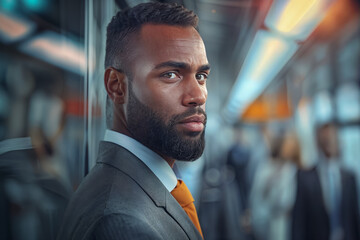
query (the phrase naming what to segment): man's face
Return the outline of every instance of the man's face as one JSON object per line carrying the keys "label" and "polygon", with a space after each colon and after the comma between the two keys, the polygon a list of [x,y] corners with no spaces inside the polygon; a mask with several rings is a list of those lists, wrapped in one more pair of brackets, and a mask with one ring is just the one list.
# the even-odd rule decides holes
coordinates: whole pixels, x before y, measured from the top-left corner
{"label": "man's face", "polygon": [[325,124],[327,125],[322,126],[318,129],[317,130],[317,138],[319,149],[323,152],[325,156],[329,158],[333,157],[337,157],[339,152],[338,153],[338,148],[337,135],[336,126],[333,124]]}
{"label": "man's face", "polygon": [[128,89],[129,97],[126,109],[127,127],[131,135],[136,139],[163,156],[174,159],[191,161],[201,156],[204,148],[204,134],[206,121],[205,108],[205,103],[207,96],[206,82],[209,71],[209,67],[203,42],[196,30],[191,27],[182,27],[163,25],[148,25],[143,26],[140,32],[140,36],[133,45],[133,51],[130,64],[131,78]]}

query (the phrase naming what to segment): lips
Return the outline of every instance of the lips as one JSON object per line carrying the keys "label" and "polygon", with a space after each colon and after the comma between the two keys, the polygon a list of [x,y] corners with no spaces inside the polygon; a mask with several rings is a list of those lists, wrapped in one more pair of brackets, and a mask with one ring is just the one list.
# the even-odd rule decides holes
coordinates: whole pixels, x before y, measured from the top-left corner
{"label": "lips", "polygon": [[206,119],[204,115],[195,115],[184,119],[179,122],[180,127],[184,128],[185,130],[195,132],[199,132],[203,130],[205,125]]}
{"label": "lips", "polygon": [[180,123],[184,123],[195,122],[203,123],[204,125],[205,120],[205,116],[203,115],[194,115],[196,116],[191,116],[185,119],[180,121]]}

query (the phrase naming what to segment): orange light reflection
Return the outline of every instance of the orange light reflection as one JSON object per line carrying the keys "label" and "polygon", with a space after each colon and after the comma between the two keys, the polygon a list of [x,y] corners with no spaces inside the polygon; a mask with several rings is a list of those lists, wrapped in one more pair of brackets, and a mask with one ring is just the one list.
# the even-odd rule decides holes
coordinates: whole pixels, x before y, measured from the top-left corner
{"label": "orange light reflection", "polygon": [[6,15],[2,13],[0,13],[0,32],[1,32],[6,35],[6,36],[12,40],[17,40],[17,39],[21,38],[28,33],[29,29],[29,27],[21,21]]}

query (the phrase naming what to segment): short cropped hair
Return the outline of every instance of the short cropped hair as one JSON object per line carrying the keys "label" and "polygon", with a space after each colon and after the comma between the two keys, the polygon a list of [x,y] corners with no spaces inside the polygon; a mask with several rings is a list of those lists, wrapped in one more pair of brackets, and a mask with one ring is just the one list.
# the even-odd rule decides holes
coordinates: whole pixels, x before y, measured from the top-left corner
{"label": "short cropped hair", "polygon": [[174,3],[169,3],[149,2],[147,3],[143,3],[131,8],[118,12],[111,20],[107,27],[107,38],[106,45],[105,68],[113,67],[126,72],[126,59],[129,53],[130,49],[129,43],[134,33],[138,33],[142,26],[147,23],[156,24],[161,24],[185,27],[193,26],[197,30],[198,18],[194,12]]}

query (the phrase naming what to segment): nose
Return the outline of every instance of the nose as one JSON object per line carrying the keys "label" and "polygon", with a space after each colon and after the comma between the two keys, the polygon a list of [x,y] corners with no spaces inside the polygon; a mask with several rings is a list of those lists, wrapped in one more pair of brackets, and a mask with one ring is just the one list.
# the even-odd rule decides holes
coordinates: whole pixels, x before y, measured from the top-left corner
{"label": "nose", "polygon": [[207,97],[207,89],[205,83],[201,85],[195,77],[194,78],[190,78],[186,81],[185,82],[183,98],[183,105],[187,107],[194,107],[204,105],[206,101]]}

